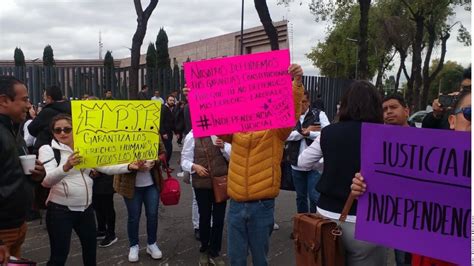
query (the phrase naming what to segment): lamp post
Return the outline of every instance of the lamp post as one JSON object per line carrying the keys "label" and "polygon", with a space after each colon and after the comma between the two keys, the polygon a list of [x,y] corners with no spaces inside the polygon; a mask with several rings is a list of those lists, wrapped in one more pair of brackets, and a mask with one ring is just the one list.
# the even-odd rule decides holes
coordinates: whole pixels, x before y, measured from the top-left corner
{"label": "lamp post", "polygon": [[348,38],[345,39],[349,41],[357,44],[356,54],[355,71],[355,78],[357,81],[358,77],[358,56],[359,48],[358,43],[360,42],[356,39]]}
{"label": "lamp post", "polygon": [[240,53],[242,56],[243,52],[243,33],[244,17],[244,0],[242,0],[242,2],[241,7],[242,5],[241,12],[241,23],[240,40]]}

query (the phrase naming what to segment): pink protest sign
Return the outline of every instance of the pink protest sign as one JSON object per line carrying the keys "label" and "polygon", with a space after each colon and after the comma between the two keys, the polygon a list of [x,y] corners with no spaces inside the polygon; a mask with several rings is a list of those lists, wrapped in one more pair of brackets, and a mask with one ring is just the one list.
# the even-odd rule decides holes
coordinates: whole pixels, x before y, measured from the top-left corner
{"label": "pink protest sign", "polygon": [[367,192],[359,198],[357,208],[357,219],[355,233],[356,238],[413,253],[462,265],[470,265],[471,231],[471,141],[469,132],[458,132],[447,130],[422,129],[405,127],[369,124],[363,124],[361,142],[361,171],[367,183]]}
{"label": "pink protest sign", "polygon": [[287,73],[290,62],[288,49],[277,51],[196,62],[185,63],[184,67],[187,86],[191,89],[188,97],[194,136],[198,137],[248,131],[255,131],[274,128],[291,127],[295,125],[294,107],[292,93],[291,76]]}

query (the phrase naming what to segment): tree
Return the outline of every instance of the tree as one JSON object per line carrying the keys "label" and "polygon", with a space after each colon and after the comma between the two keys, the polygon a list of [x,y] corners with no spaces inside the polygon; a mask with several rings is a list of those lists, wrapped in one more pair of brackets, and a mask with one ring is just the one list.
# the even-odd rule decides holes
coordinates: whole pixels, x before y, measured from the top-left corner
{"label": "tree", "polygon": [[46,66],[54,66],[55,64],[54,55],[52,47],[49,45],[48,45],[44,48],[43,55],[43,65]]}
{"label": "tree", "polygon": [[[353,39],[357,38],[359,30],[358,24],[360,13],[358,6],[354,5],[345,12],[344,16],[335,17],[332,22],[332,26],[324,42],[321,42],[315,47],[311,51],[307,56],[312,61],[314,65],[320,69],[322,74],[327,76],[354,79],[355,77],[356,57],[357,47],[354,43],[347,40],[348,38]],[[379,88],[383,87],[382,78],[386,70],[392,66],[392,62],[394,55],[393,49],[383,32],[379,29],[384,17],[392,12],[385,6],[374,6],[371,10],[369,21],[368,35],[371,40],[371,44],[368,51],[368,70],[367,77],[372,78],[377,72],[377,84]]]}
{"label": "tree", "polygon": [[[461,82],[463,78],[464,69],[461,65],[456,62],[448,61],[444,63],[443,68],[432,82],[431,84],[428,98],[430,102],[436,98],[437,98],[440,93],[445,94],[450,93],[459,89]],[[431,73],[435,71],[439,63],[439,58],[431,61],[430,71]]]}
{"label": "tree", "polygon": [[[260,20],[269,39],[271,47],[271,50],[279,50],[278,34],[276,29],[273,24],[272,21],[266,1],[267,0],[254,0],[254,4],[257,12],[259,16]],[[243,41],[243,36],[241,36],[241,41]]]}
{"label": "tree", "polygon": [[25,66],[25,58],[23,53],[21,49],[21,48],[16,47],[14,51],[14,56],[15,66]]}
{"label": "tree", "polygon": [[[445,56],[447,51],[446,43],[450,36],[451,29],[460,22],[451,23],[452,21],[451,17],[455,14],[453,9],[457,6],[463,6],[467,5],[470,9],[470,0],[422,0],[412,1],[400,0],[410,18],[414,22],[415,31],[412,43],[412,70],[407,82],[407,102],[416,109],[427,104],[429,89],[432,82],[443,68]],[[441,53],[439,62],[434,70],[430,73],[430,64],[433,51],[436,46],[441,46]],[[460,28],[460,37],[457,39],[464,41],[466,45],[470,43],[470,36],[468,32]]]}
{"label": "tree", "polygon": [[153,11],[157,5],[159,0],[150,0],[149,4],[145,10],[143,11],[141,0],[134,0],[134,5],[137,16],[137,27],[132,39],[131,60],[131,66],[129,80],[130,82],[129,89],[130,99],[136,99],[138,91],[139,83],[138,77],[139,77],[140,51],[147,29],[147,24],[150,17]]}
{"label": "tree", "polygon": [[359,1],[351,0],[311,0],[310,7],[310,11],[315,15],[315,19],[317,22],[321,20],[324,21],[336,18],[345,18],[347,11],[351,9],[353,6],[358,4],[360,17],[358,25],[359,25],[358,39],[358,56],[359,60],[358,65],[358,79],[369,79],[369,74],[368,51],[369,50],[368,39],[368,34],[369,12],[371,4],[371,0],[357,0]]}
{"label": "tree", "polygon": [[[104,91],[107,89],[111,89],[113,92],[116,87],[116,83],[114,71],[115,67],[114,63],[114,59],[111,51],[107,51],[105,55],[103,65],[104,63]],[[124,95],[119,95],[122,97],[120,98],[125,98]]]}
{"label": "tree", "polygon": [[175,90],[180,91],[181,87],[180,81],[181,81],[180,75],[180,71],[177,60],[174,58],[173,76],[172,79],[172,86],[173,90]]}
{"label": "tree", "polygon": [[170,87],[172,73],[168,48],[168,37],[165,30],[161,28],[157,36],[155,44],[156,46],[156,52],[157,56],[156,65],[158,73],[158,87],[163,95],[167,94],[171,88]]}
{"label": "tree", "polygon": [[157,76],[156,65],[157,57],[157,53],[155,47],[155,46],[151,41],[148,46],[146,57],[146,72],[147,74],[146,83],[150,88],[151,91],[155,89],[156,88]]}

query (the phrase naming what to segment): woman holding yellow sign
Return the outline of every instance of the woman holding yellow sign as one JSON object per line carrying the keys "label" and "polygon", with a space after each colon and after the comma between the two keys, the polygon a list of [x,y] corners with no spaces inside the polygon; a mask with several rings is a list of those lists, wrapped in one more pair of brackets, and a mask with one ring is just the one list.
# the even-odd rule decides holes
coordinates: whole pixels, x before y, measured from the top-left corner
{"label": "woman holding yellow sign", "polygon": [[[95,218],[92,206],[92,190],[93,182],[89,175],[91,169],[73,169],[81,162],[82,158],[78,152],[74,152],[74,142],[72,134],[72,121],[69,115],[61,114],[53,118],[51,125],[53,136],[52,144],[42,146],[39,151],[39,160],[43,162],[47,174],[42,182],[43,187],[50,188],[49,196],[46,201],[47,209],[46,222],[50,243],[51,250],[48,265],[65,265],[69,251],[72,232],[73,228],[80,240],[82,247],[83,265],[96,265],[96,229]],[[149,171],[154,164],[138,161],[133,163],[99,168],[101,172],[108,174],[117,174],[128,173],[132,171]]]}

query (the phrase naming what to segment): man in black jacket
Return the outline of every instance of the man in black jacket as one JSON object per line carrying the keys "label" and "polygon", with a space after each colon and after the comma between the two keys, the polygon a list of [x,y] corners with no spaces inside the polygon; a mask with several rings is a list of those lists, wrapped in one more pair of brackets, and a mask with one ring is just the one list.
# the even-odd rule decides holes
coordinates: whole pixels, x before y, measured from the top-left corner
{"label": "man in black jacket", "polygon": [[28,92],[24,83],[11,76],[0,76],[0,264],[5,263],[8,259],[9,255],[20,257],[20,248],[25,238],[26,232],[26,215],[31,206],[32,186],[31,181],[40,181],[45,175],[45,169],[37,159],[35,169],[28,178],[23,172],[19,156],[25,155],[26,149],[26,145],[23,139],[17,132],[14,125],[18,125],[25,120],[27,112],[31,106],[28,96]]}
{"label": "man in black jacket", "polygon": [[164,143],[167,153],[167,163],[169,167],[169,163],[172,153],[172,147],[173,133],[175,130],[175,121],[174,114],[173,110],[175,105],[175,96],[169,95],[166,100],[166,104],[162,106],[161,112],[160,125],[160,133]]}
{"label": "man in black jacket", "polygon": [[71,106],[69,101],[63,100],[63,96],[62,92],[60,88],[56,86],[51,87],[46,89],[44,93],[44,98],[46,105],[34,120],[29,124],[28,129],[29,133],[36,138],[33,150],[36,154],[40,147],[44,145],[51,145],[52,136],[51,131],[49,127],[53,117],[59,114],[63,113],[71,115]]}

